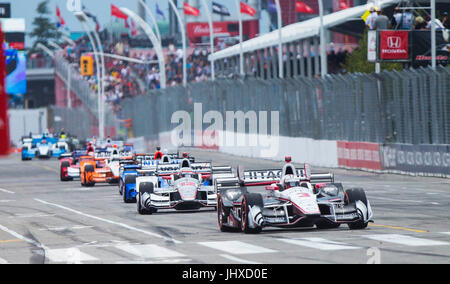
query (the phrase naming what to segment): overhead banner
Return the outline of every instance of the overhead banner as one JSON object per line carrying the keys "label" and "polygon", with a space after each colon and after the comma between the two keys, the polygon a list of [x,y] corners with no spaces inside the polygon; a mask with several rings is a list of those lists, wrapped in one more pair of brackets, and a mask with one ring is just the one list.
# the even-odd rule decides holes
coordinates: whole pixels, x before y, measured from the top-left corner
{"label": "overhead banner", "polygon": [[383,169],[393,171],[426,175],[445,176],[450,176],[450,145],[422,145],[400,144],[386,144],[381,146]]}
{"label": "overhead banner", "polygon": [[11,4],[9,3],[0,3],[0,18],[10,18],[11,16]]}
{"label": "overhead banner", "polygon": [[409,31],[386,30],[379,32],[379,59],[382,61],[405,61],[409,60]]}
{"label": "overhead banner", "polygon": [[[412,62],[414,66],[426,66],[431,64],[432,57],[431,56],[431,31],[419,31],[412,31]],[[443,36],[445,32],[441,31],[436,31],[436,56],[437,64],[446,65],[450,64],[450,42],[448,38]],[[447,41],[444,39],[447,38]]]}

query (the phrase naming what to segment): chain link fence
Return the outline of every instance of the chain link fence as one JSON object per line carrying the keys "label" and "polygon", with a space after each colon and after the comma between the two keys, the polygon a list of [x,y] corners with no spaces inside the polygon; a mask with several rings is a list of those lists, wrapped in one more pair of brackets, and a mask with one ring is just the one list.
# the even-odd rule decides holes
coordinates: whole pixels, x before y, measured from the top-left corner
{"label": "chain link fence", "polygon": [[450,68],[438,67],[435,72],[430,68],[423,68],[412,70],[385,72],[378,74],[361,74],[331,75],[323,79],[309,79],[304,77],[264,80],[254,78],[236,79],[223,79],[211,82],[189,84],[187,88],[179,87],[150,91],[148,95],[124,100],[121,104],[121,118],[133,120],[133,132],[136,137],[154,138],[159,133],[173,129],[176,125],[171,124],[171,117],[173,113],[180,110],[190,112],[193,119],[193,103],[202,103],[203,113],[213,110],[218,111],[225,117],[225,111],[280,111],[280,135],[294,137],[305,137],[317,139],[388,143],[431,144],[450,144]]}

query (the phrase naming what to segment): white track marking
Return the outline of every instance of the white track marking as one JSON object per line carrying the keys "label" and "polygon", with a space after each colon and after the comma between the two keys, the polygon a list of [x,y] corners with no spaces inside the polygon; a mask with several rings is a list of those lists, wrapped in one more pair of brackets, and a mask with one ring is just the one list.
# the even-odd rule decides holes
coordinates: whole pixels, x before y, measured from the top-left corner
{"label": "white track marking", "polygon": [[374,240],[385,242],[393,243],[402,245],[411,246],[433,246],[446,245],[450,245],[450,243],[439,241],[432,240],[428,239],[418,238],[405,235],[393,234],[380,234],[378,235],[363,235],[362,237],[368,238]]}
{"label": "white track marking", "polygon": [[15,194],[16,193],[2,188],[0,188],[0,192],[11,194]]}
{"label": "white track marking", "polygon": [[261,264],[261,263],[250,261],[234,257],[234,256],[229,255],[225,254],[221,254],[220,256],[229,260],[240,263],[247,264]]}
{"label": "white track marking", "polygon": [[42,231],[59,231],[74,230],[89,229],[94,227],[92,226],[75,226],[71,227],[52,227],[40,229],[38,230]]}
{"label": "white track marking", "polygon": [[181,242],[169,237],[167,237],[141,229],[133,227],[123,223],[117,222],[99,217],[81,212],[64,206],[44,201],[39,199],[34,199],[39,202],[47,205],[56,207],[70,212],[102,222],[111,224],[122,227],[129,230],[145,234],[146,235],[154,237],[163,239],[167,241],[173,242],[179,244],[183,242]]}
{"label": "white track marking", "polygon": [[98,261],[98,259],[92,256],[82,252],[77,248],[68,248],[66,249],[55,249],[47,250],[46,254],[46,258],[55,263],[56,263],[79,264],[90,261],[90,262],[94,261]]}
{"label": "white track marking", "polygon": [[433,205],[441,205],[438,203],[434,202],[430,202],[419,200],[407,200],[395,199],[382,197],[374,196],[369,197],[372,199],[384,200],[387,201],[403,203],[414,203],[418,204],[429,203]]}
{"label": "white track marking", "polygon": [[56,214],[52,214],[36,213],[26,213],[22,214],[16,214],[13,216],[8,217],[11,218],[33,218],[48,217],[52,217],[56,216]]}
{"label": "white track marking", "polygon": [[190,262],[193,260],[191,259],[184,259],[180,258],[182,259],[168,259],[154,260],[126,261],[120,261],[114,263],[116,264],[174,264],[181,263],[185,264]]}
{"label": "white track marking", "polygon": [[123,244],[125,245],[120,245],[114,246],[118,249],[134,255],[139,257],[143,259],[154,258],[180,258],[185,256],[185,255],[169,249],[155,245],[135,245]]}
{"label": "white track marking", "polygon": [[450,232],[441,232],[441,234],[443,234],[450,235]]}
{"label": "white track marking", "polygon": [[217,242],[199,242],[198,244],[214,249],[223,251],[227,253],[235,254],[236,255],[249,254],[272,253],[277,251],[273,250],[239,241],[219,241]]}
{"label": "white track marking", "polygon": [[360,247],[352,246],[348,245],[344,243],[332,241],[326,239],[320,238],[300,238],[298,239],[279,239],[279,241],[299,246],[303,246],[306,247],[325,251],[346,250],[356,249],[360,249]]}
{"label": "white track marking", "polygon": [[5,260],[1,258],[0,259],[0,264],[7,264],[9,263]]}
{"label": "white track marking", "polygon": [[0,200],[0,203],[5,203],[14,202],[17,200]]}
{"label": "white track marking", "polygon": [[45,251],[45,253],[48,249],[49,248],[45,246],[36,241],[33,240],[25,237],[14,231],[9,229],[8,228],[1,225],[0,226],[0,230],[1,230],[15,237],[35,246]]}

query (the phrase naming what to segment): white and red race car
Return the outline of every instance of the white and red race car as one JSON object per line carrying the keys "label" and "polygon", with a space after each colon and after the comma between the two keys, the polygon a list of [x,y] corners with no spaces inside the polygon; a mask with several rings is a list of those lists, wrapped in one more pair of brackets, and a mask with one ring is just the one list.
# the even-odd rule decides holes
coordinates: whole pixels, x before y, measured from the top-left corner
{"label": "white and red race car", "polygon": [[[218,198],[218,224],[221,231],[227,231],[240,230],[245,233],[259,233],[265,227],[279,227],[283,228],[302,227],[311,227],[315,226],[320,229],[338,228],[342,224],[347,224],[350,229],[365,229],[369,222],[373,222],[373,214],[372,209],[363,189],[356,188],[344,190],[342,184],[334,182],[334,175],[329,173],[319,174],[311,174],[310,165],[305,165],[303,169],[296,169],[288,156],[286,160],[287,164],[280,170],[253,170],[245,171],[240,167],[238,171],[238,177],[231,178],[217,179],[215,186]],[[247,189],[251,186],[266,186],[267,194],[251,193]]]}

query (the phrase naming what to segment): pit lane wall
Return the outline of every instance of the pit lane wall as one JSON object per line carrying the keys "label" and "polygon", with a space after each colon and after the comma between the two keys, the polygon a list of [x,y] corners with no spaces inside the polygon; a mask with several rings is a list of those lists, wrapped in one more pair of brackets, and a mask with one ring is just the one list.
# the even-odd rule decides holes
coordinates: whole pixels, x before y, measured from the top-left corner
{"label": "pit lane wall", "polygon": [[[226,146],[221,143],[229,133],[220,131],[210,132],[202,132],[192,133],[193,137],[202,137],[203,143],[196,145],[195,148],[224,153],[241,157],[256,158],[263,158],[276,161],[282,161],[284,157],[290,155],[296,163],[309,163],[317,167],[357,169],[372,172],[401,174],[417,176],[424,176],[450,178],[450,145],[422,145],[400,144],[380,144],[376,143],[326,140],[315,140],[307,138],[293,137],[279,137],[274,145],[278,150],[267,155],[269,147],[241,146]],[[157,145],[172,151],[177,146],[172,143],[171,132],[159,133],[159,139],[134,138],[129,141],[135,144],[136,151],[153,153]],[[262,141],[265,137],[252,137],[247,135],[246,140],[247,146],[251,137],[256,141]],[[237,134],[234,141],[238,140]]]}

